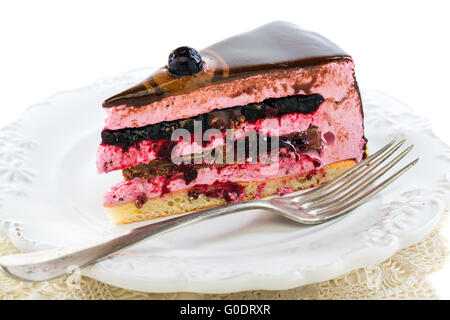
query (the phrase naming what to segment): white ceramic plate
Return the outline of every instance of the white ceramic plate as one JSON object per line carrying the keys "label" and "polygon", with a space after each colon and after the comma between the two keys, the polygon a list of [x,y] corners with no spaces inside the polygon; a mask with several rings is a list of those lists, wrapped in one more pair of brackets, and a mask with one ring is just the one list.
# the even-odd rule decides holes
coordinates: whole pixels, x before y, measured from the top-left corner
{"label": "white ceramic plate", "polygon": [[[286,289],[335,277],[357,268],[382,261],[398,250],[424,238],[435,226],[450,197],[450,149],[433,134],[427,121],[413,114],[408,107],[384,94],[376,92],[363,92],[366,130],[370,150],[376,150],[394,137],[405,137],[417,147],[402,165],[420,155],[421,161],[397,182],[363,206],[341,219],[319,226],[302,226],[262,211],[251,211],[206,221],[139,244],[82,271],[84,275],[124,288],[152,292],[186,291],[212,293],[220,293],[254,289]],[[107,97],[145,78],[151,69],[139,69],[117,78],[105,79],[81,89],[56,94],[43,103],[30,107],[19,121],[0,130],[0,230],[20,248],[27,251],[66,245],[95,238],[118,229],[109,223],[102,209],[102,195],[114,184],[120,180],[120,172],[103,175],[96,175],[95,159],[104,117],[100,103]],[[133,228],[135,224],[120,228]]]}

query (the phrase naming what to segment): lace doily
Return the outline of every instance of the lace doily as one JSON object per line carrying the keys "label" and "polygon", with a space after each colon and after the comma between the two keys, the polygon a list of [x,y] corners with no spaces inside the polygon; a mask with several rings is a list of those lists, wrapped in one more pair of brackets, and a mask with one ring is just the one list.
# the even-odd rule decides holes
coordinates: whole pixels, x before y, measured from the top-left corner
{"label": "lace doily", "polygon": [[[0,273],[0,297],[4,299],[434,299],[438,298],[427,278],[428,274],[443,267],[449,255],[445,240],[439,231],[446,219],[447,211],[439,226],[424,240],[397,252],[390,258],[379,264],[370,266],[353,271],[335,279],[308,285],[289,290],[277,291],[250,291],[228,294],[167,293],[163,294],[147,293],[127,290],[111,286],[93,279],[83,277],[76,272],[61,279],[40,283],[26,283],[11,279]],[[4,255],[19,252],[6,237],[0,236],[0,254]]]}

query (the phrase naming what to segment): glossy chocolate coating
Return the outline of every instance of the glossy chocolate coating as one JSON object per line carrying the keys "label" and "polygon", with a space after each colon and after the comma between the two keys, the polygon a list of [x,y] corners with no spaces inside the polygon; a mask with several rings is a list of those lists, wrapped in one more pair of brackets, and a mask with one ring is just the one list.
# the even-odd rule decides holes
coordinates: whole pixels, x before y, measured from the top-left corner
{"label": "glossy chocolate coating", "polygon": [[200,72],[192,76],[175,77],[169,74],[166,66],[158,70],[141,83],[108,99],[103,103],[103,107],[110,107],[122,105],[137,107],[143,106],[162,99],[168,96],[185,93],[208,85],[246,77],[257,74],[282,70],[318,65],[332,61],[351,60],[351,57],[335,44],[327,39],[316,33],[304,30],[292,23],[277,21],[262,26],[256,29],[224,40],[206,48],[200,52],[206,67]]}

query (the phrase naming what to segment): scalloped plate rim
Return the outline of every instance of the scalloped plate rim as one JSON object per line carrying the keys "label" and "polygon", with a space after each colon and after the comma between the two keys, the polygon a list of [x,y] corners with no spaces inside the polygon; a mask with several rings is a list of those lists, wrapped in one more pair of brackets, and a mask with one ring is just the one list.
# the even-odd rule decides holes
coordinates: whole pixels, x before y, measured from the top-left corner
{"label": "scalloped plate rim", "polygon": [[[435,227],[442,213],[448,206],[450,191],[449,178],[444,176],[444,187],[435,192],[436,201],[439,208],[434,214],[432,219],[422,226],[410,232],[405,232],[389,245],[369,248],[363,248],[339,259],[322,269],[313,271],[300,267],[296,270],[297,266],[292,266],[289,272],[273,274],[271,280],[268,275],[263,275],[256,273],[248,274],[232,279],[220,279],[214,280],[208,279],[188,278],[184,277],[173,279],[169,284],[167,280],[157,281],[156,277],[124,276],[124,272],[115,272],[106,268],[101,263],[84,268],[81,274],[110,284],[128,289],[152,292],[167,292],[184,291],[208,293],[224,293],[256,289],[275,290],[288,289],[309,283],[327,280],[364,266],[381,262],[399,250],[425,238],[430,231]],[[29,238],[23,229],[24,222],[1,218],[2,214],[0,205],[0,232],[10,238],[15,246],[25,251],[35,250],[47,247],[51,244]],[[46,104],[60,95],[66,93],[72,93],[97,86],[102,86],[106,82],[113,83],[122,81],[123,76],[106,78],[88,86],[74,90],[69,90],[57,93],[41,103],[32,106],[24,112],[18,121],[5,127],[6,128],[14,126],[29,115],[29,111]],[[363,92],[363,96],[385,97],[400,104],[401,102],[383,93],[375,91]],[[140,74],[144,69],[137,69],[126,73],[134,82],[135,73]],[[447,150],[442,152],[450,153],[447,145],[437,138],[429,127],[428,129],[431,136],[446,146]],[[415,119],[427,120],[414,115]],[[450,164],[450,156],[448,156],[447,163]],[[311,273],[305,278],[305,272]],[[362,254],[367,257],[361,259]],[[260,286],[261,281],[266,281]],[[3,201],[9,197],[3,197]]]}

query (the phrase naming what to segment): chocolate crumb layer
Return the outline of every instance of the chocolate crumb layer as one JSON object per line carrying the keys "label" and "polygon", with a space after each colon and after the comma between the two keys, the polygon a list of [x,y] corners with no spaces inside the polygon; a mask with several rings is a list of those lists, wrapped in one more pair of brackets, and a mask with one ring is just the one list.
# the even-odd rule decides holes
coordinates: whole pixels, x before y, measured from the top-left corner
{"label": "chocolate crumb layer", "polygon": [[[194,164],[194,158],[202,155],[191,155],[186,159],[189,163],[182,163],[178,165],[174,163],[169,159],[158,159],[146,164],[140,164],[129,168],[123,169],[123,175],[125,179],[130,180],[136,178],[140,178],[146,180],[160,176],[171,176],[180,174],[187,184],[192,181],[197,177],[197,170],[210,166],[214,163],[206,163]],[[320,151],[322,146],[321,134],[317,127],[311,125],[306,131],[284,135],[279,137],[280,156],[289,156],[290,153],[299,154],[313,150]],[[214,165],[218,169],[230,164],[226,164],[225,160],[227,156],[227,150],[232,150],[235,154],[233,159],[237,159],[236,151],[238,142],[235,142],[233,148],[224,147],[220,155],[216,155]],[[250,149],[248,139],[245,140],[245,153],[246,159],[249,155]],[[267,151],[270,152],[271,148],[271,140],[269,136],[267,140]]]}

